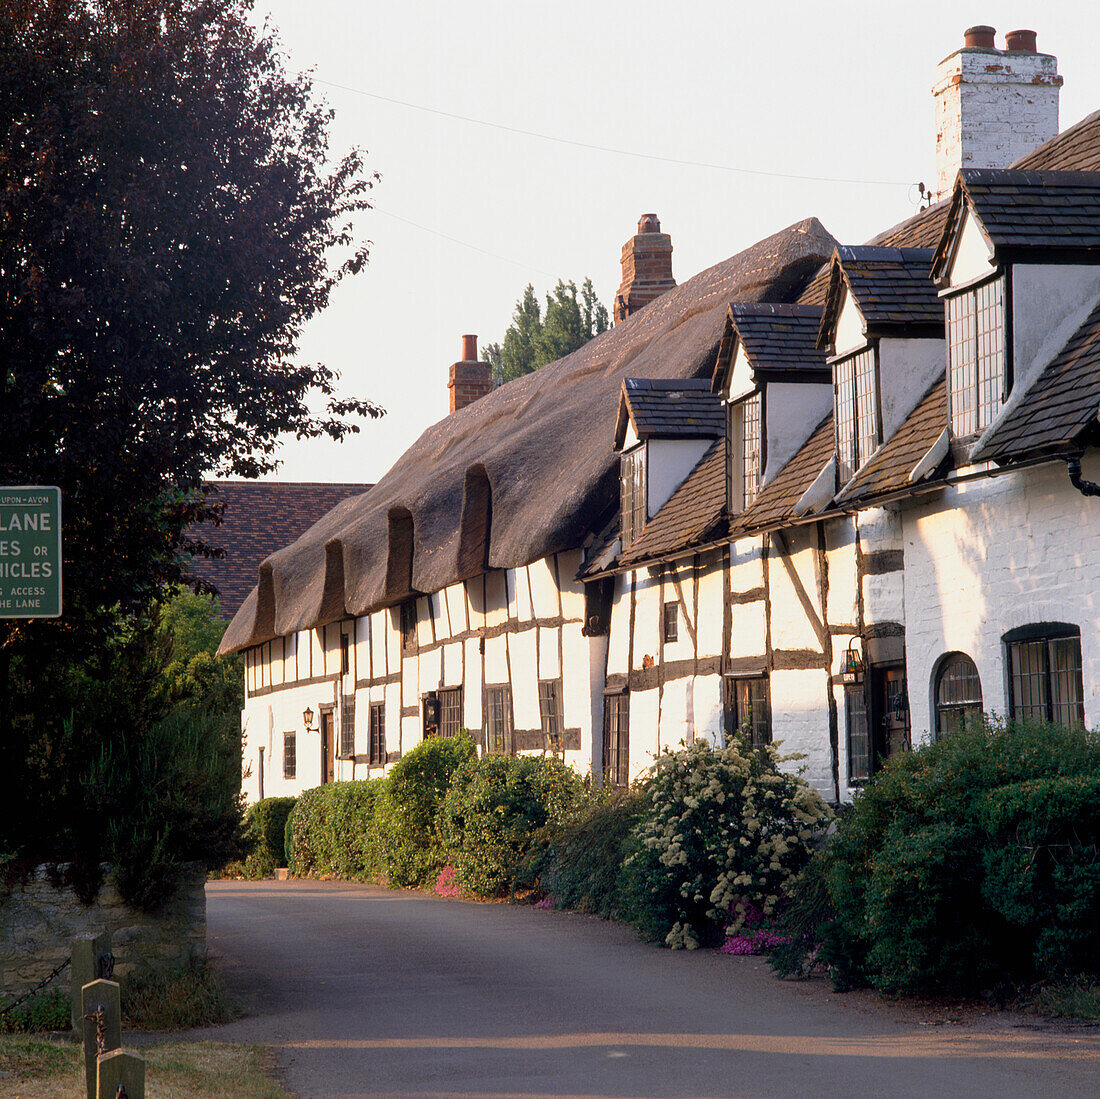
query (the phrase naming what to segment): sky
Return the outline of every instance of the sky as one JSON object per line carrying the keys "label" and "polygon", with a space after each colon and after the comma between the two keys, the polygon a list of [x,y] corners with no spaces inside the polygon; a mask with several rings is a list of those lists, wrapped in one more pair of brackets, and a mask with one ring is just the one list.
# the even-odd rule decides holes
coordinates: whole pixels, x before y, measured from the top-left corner
{"label": "sky", "polygon": [[663,2],[428,0],[255,0],[255,18],[277,31],[289,69],[311,71],[316,93],[332,108],[331,147],[334,159],[355,145],[381,177],[355,229],[371,243],[368,267],[336,288],[327,310],[308,324],[299,343],[302,362],[324,362],[340,373],[340,394],[372,399],[388,412],[342,442],[286,440],[280,447],[280,480],[376,482],[425,428],[447,415],[447,374],[466,332],[499,342],[527,283],[543,298],[558,279],[591,279],[609,310],[621,279],[620,254],[642,213],[655,212],[673,241],[673,273],[679,283],[783,227],[814,214],[839,241],[856,244],[917,212],[918,182],[935,183],[935,150],[931,88],[937,63],[962,45],[964,29],[979,22],[995,26],[999,48],[1006,30],[1037,30],[1039,51],[1056,54],[1063,79],[1060,121],[1063,129],[1100,107],[1100,6],[1093,2],[894,2]]}

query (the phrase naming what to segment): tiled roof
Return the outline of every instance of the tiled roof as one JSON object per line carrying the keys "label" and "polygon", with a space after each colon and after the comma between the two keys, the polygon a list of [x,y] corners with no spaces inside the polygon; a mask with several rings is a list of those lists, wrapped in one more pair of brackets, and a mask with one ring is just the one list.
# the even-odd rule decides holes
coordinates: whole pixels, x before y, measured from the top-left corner
{"label": "tiled roof", "polygon": [[839,246],[833,258],[828,295],[821,326],[821,343],[824,348],[831,344],[844,286],[848,287],[864,319],[869,336],[881,335],[896,329],[918,329],[931,333],[942,333],[944,328],[944,309],[930,276],[933,251],[929,248],[878,246]]}
{"label": "tiled roof", "polygon": [[943,237],[936,248],[935,267],[937,272],[942,270],[950,240],[966,203],[972,206],[997,255],[1003,258],[1018,252],[1050,249],[1081,251],[1100,248],[1100,172],[999,169],[964,169],[960,173]]}
{"label": "tiled roof", "polygon": [[673,494],[669,500],[646,525],[641,534],[619,558],[620,565],[636,564],[664,555],[673,550],[688,549],[717,534],[717,526],[722,520],[726,503],[726,469],[724,439],[713,444],[688,477]]}
{"label": "tiled roof", "polygon": [[1056,169],[1064,171],[1100,171],[1100,111],[1096,111],[1041,146],[1017,160],[1011,167],[1023,169]]}
{"label": "tiled roof", "polygon": [[1080,436],[1096,422],[1100,401],[1100,305],[1096,306],[1065,346],[1046,367],[1024,397],[973,454],[974,459],[1003,461],[1037,452],[1080,450]]}
{"label": "tiled roof", "polygon": [[735,537],[755,531],[771,529],[780,525],[793,516],[793,509],[806,491],[815,481],[834,454],[833,418],[831,412],[816,428],[806,443],[769,484],[762,489],[749,507],[732,521],[731,536]]}
{"label": "tiled roof", "polygon": [[[910,487],[909,474],[937,441],[947,426],[947,398],[945,378],[942,374],[891,438],[876,450],[868,462],[860,469],[843,494],[843,500],[848,501],[887,494]],[[941,467],[936,473],[945,472]]]}
{"label": "tiled roof", "polygon": [[194,575],[214,585],[218,592],[222,614],[228,618],[236,612],[255,585],[260,564],[271,554],[290,543],[343,500],[361,495],[373,486],[361,483],[330,483],[239,481],[212,481],[205,484],[216,491],[208,499],[224,505],[223,521],[219,526],[200,524],[188,529],[188,536],[225,551],[223,558],[194,558],[189,566]]}
{"label": "tiled roof", "polygon": [[755,370],[805,371],[818,369],[828,371],[824,355],[816,349],[816,335],[821,316],[821,308],[813,305],[763,305],[733,302],[730,307],[730,320]]}
{"label": "tiled roof", "polygon": [[669,380],[628,377],[623,380],[616,431],[616,446],[621,445],[627,417],[639,438],[684,438],[717,437],[725,433],[725,415],[722,399],[713,393],[706,379]]}

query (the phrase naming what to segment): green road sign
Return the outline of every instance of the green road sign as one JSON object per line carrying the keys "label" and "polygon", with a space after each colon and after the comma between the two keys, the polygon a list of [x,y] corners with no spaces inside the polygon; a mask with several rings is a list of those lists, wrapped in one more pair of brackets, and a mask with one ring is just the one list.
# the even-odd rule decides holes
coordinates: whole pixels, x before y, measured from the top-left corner
{"label": "green road sign", "polygon": [[62,610],[61,493],[58,487],[20,486],[0,486],[0,618],[60,617]]}

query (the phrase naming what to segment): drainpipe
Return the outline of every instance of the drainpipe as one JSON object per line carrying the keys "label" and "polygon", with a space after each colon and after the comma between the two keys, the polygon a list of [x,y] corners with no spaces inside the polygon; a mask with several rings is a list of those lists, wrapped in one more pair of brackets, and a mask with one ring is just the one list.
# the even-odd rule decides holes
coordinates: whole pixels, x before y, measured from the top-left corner
{"label": "drainpipe", "polygon": [[1081,477],[1081,464],[1080,457],[1067,458],[1067,471],[1072,485],[1085,496],[1100,496],[1100,484],[1085,480]]}

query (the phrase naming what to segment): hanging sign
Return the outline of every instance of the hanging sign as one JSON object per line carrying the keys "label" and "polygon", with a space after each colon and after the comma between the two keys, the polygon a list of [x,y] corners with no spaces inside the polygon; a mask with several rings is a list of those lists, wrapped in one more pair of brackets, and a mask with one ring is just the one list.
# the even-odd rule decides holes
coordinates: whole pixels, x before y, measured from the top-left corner
{"label": "hanging sign", "polygon": [[58,487],[28,486],[0,486],[0,618],[39,618],[60,617],[62,610],[61,493]]}

